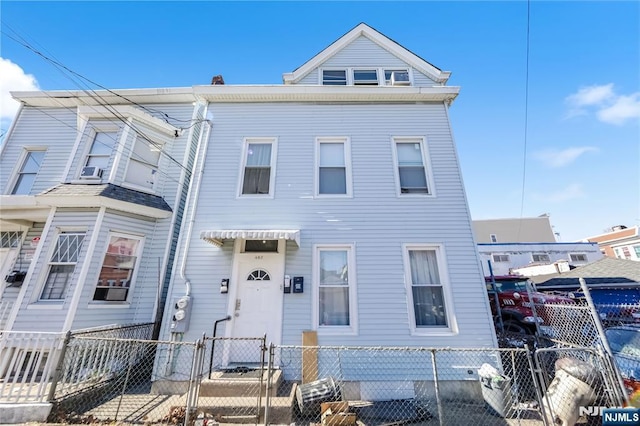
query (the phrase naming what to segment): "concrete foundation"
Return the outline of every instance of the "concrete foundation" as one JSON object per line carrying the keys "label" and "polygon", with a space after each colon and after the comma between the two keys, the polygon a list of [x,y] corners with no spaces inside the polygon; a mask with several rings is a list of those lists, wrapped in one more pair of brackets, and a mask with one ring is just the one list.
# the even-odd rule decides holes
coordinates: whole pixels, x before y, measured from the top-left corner
{"label": "concrete foundation", "polygon": [[33,422],[45,423],[49,415],[53,405],[49,403],[0,403],[0,424],[17,424]]}

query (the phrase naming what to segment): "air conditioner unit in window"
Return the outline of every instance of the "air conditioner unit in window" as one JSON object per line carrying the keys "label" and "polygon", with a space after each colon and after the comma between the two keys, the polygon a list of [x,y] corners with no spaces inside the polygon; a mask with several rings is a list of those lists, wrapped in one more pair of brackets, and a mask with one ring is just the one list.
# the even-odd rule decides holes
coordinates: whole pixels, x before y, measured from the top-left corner
{"label": "air conditioner unit in window", "polygon": [[101,168],[93,166],[85,166],[87,167],[83,167],[80,177],[82,179],[97,179],[101,178],[103,171]]}
{"label": "air conditioner unit in window", "polygon": [[409,75],[407,71],[395,71],[391,73],[391,85],[396,86],[409,86],[410,84]]}

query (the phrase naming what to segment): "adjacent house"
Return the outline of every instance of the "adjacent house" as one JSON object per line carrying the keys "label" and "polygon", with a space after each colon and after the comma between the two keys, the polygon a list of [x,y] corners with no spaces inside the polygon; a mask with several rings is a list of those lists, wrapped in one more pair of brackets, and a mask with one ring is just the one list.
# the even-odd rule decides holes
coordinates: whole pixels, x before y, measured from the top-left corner
{"label": "adjacent house", "polygon": [[550,243],[556,243],[556,235],[550,222],[549,216],[545,214],[537,217],[509,218],[488,219],[480,220],[473,220],[474,235],[477,243],[527,243],[531,242]]}
{"label": "adjacent house", "polygon": [[161,338],[193,341],[218,325],[217,336],[233,338],[266,336],[269,343],[299,345],[304,330],[316,331],[319,345],[493,347],[496,342],[448,112],[460,88],[446,84],[450,75],[365,24],[360,24],[283,78],[283,85],[224,85],[194,86],[194,95],[207,102],[207,115],[212,123],[195,170],[167,301]]}
{"label": "adjacent house", "polygon": [[156,90],[20,92],[12,94],[22,105],[3,144],[0,156],[0,301],[1,329],[56,332],[115,324],[154,322],[162,305],[164,282],[168,281],[196,150],[205,126],[203,120],[204,105],[196,102],[191,89]]}
{"label": "adjacent house", "polygon": [[621,259],[626,259],[640,261],[640,226],[636,226],[629,228],[623,225],[618,225],[611,228],[611,231],[595,236],[587,238],[582,241],[594,242],[598,244],[605,256]]}
{"label": "adjacent house", "polygon": [[492,273],[497,276],[516,274],[528,277],[569,271],[576,267],[585,265],[603,258],[597,243],[571,242],[564,243],[556,242],[533,242],[523,243],[477,243],[478,249],[485,276],[489,277]]}

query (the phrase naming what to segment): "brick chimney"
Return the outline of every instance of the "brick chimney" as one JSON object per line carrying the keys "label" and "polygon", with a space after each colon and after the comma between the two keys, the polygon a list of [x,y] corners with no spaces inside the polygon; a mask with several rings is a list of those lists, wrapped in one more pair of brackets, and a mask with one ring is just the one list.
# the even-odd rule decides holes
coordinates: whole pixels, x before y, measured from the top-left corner
{"label": "brick chimney", "polygon": [[217,75],[213,77],[211,83],[213,85],[225,85],[224,80],[222,75]]}

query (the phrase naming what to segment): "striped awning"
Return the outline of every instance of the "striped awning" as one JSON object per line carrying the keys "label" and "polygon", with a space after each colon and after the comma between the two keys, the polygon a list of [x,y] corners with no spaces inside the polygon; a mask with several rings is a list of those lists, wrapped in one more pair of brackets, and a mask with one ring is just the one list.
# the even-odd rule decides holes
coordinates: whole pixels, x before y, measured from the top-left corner
{"label": "striped awning", "polygon": [[299,230],[248,230],[212,230],[204,231],[200,234],[202,239],[218,247],[222,246],[224,240],[245,239],[279,240],[280,239],[289,240],[295,242],[299,247],[300,234]]}

